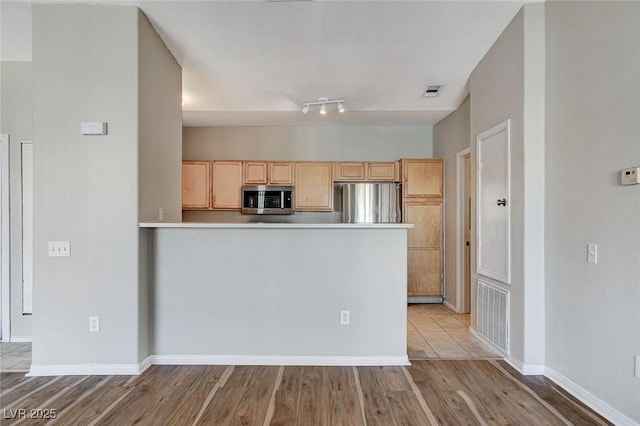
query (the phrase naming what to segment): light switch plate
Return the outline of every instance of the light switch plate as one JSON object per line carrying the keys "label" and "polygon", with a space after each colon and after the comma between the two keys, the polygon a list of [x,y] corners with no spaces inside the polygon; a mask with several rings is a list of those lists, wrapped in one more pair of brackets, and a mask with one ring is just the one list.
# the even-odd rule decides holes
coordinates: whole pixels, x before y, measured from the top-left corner
{"label": "light switch plate", "polygon": [[48,244],[48,257],[66,257],[70,256],[70,241],[49,241]]}

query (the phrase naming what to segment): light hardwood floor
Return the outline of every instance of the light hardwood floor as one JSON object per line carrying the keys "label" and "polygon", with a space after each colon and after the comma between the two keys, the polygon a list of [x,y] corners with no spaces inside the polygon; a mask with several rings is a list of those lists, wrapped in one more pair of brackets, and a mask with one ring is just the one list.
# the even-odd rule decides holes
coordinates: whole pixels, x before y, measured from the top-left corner
{"label": "light hardwood floor", "polygon": [[[0,395],[3,415],[2,424],[113,425],[237,425],[430,425],[492,424],[535,425],[550,424],[603,425],[608,423],[543,377],[521,376],[502,361],[488,360],[453,361],[415,361],[410,367],[293,367],[259,366],[153,366],[139,377],[107,376],[24,377],[24,373],[0,373]],[[55,410],[56,419],[21,419],[16,417],[19,409],[24,409],[27,415],[38,409]],[[53,411],[40,411],[40,416]]]}

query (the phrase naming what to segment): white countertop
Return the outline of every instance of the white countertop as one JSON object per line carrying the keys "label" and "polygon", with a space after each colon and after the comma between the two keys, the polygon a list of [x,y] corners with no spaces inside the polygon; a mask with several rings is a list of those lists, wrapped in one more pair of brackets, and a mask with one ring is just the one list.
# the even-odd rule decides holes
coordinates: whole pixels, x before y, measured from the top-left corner
{"label": "white countertop", "polygon": [[166,222],[143,222],[138,224],[140,228],[221,228],[244,229],[407,229],[414,228],[414,224],[400,223],[377,223],[373,224],[363,223],[221,223],[187,222],[174,223]]}

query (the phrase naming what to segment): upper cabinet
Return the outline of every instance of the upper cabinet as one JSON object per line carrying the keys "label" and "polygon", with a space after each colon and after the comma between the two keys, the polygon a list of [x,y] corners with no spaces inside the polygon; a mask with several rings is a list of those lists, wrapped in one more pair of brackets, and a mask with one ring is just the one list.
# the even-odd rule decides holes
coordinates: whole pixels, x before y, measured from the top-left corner
{"label": "upper cabinet", "polygon": [[269,162],[269,183],[275,185],[294,185],[294,170],[293,163],[289,162]]}
{"label": "upper cabinet", "polygon": [[336,162],[334,168],[334,181],[399,181],[398,170],[399,167],[397,162]]}
{"label": "upper cabinet", "polygon": [[244,184],[264,185],[268,183],[268,167],[267,162],[244,162]]}
{"label": "upper cabinet", "polygon": [[210,161],[183,161],[182,166],[182,209],[208,209],[210,206]]}
{"label": "upper cabinet", "polygon": [[295,211],[331,211],[333,207],[333,201],[332,162],[296,162],[294,164],[295,184],[294,205]]}
{"label": "upper cabinet", "polygon": [[366,172],[367,180],[372,181],[399,181],[399,162],[371,162],[366,164],[367,167]]}
{"label": "upper cabinet", "polygon": [[403,194],[404,198],[422,198],[427,197],[442,198],[443,194],[443,159],[401,159]]}
{"label": "upper cabinet", "polygon": [[241,188],[243,181],[243,163],[240,161],[211,161],[212,202],[211,205],[213,209],[241,209]]}
{"label": "upper cabinet", "polygon": [[267,162],[251,161],[249,162],[244,162],[244,184],[251,185],[264,185],[268,184],[273,185],[293,185],[293,164],[290,162]]}

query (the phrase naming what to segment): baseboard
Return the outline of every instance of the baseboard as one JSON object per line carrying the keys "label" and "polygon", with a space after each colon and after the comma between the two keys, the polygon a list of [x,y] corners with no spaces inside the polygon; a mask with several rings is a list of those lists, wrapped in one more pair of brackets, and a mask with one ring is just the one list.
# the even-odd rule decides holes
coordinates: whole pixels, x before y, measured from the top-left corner
{"label": "baseboard", "polygon": [[543,375],[545,372],[545,364],[526,364],[519,360],[511,356],[505,358],[506,362],[524,376],[529,375]]}
{"label": "baseboard", "polygon": [[75,375],[139,375],[152,365],[152,359],[150,355],[141,362],[137,364],[93,364],[59,365],[32,365],[26,376],[52,376]]}
{"label": "baseboard", "polygon": [[293,365],[298,366],[390,366],[411,365],[407,355],[399,356],[256,356],[234,355],[151,355],[151,362],[155,365],[280,365],[289,366]]}
{"label": "baseboard", "polygon": [[455,313],[458,313],[457,308],[452,305],[447,301],[445,300],[443,303],[443,304]]}
{"label": "baseboard", "polygon": [[10,342],[15,343],[32,342],[32,337],[30,336],[12,336],[11,335]]}
{"label": "baseboard", "polygon": [[443,303],[443,297],[421,297],[418,296],[414,297],[408,297],[407,302],[410,304],[439,304]]}
{"label": "baseboard", "polygon": [[544,374],[545,376],[556,383],[562,388],[583,403],[598,413],[617,426],[639,426],[639,423],[628,417],[588,391],[578,385],[560,373],[546,366]]}

